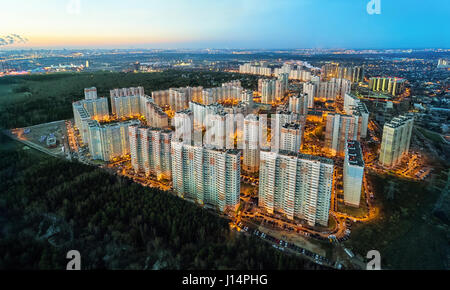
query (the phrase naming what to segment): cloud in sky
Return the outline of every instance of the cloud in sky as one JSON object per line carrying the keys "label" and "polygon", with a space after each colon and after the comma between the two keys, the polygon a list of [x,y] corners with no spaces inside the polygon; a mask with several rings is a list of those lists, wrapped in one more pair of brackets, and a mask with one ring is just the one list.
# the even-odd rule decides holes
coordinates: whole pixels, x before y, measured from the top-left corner
{"label": "cloud in sky", "polygon": [[12,45],[20,43],[24,43],[28,42],[28,39],[25,37],[21,36],[17,34],[7,34],[9,35],[1,36],[0,37],[0,46]]}

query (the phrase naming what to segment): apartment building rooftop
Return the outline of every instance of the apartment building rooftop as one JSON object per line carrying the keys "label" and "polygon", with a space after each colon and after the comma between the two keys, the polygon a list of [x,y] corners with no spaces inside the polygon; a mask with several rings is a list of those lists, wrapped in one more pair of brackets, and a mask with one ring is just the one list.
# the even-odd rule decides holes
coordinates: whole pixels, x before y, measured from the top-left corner
{"label": "apartment building rooftop", "polygon": [[361,147],[359,142],[355,140],[348,140],[347,143],[347,151],[348,161],[350,165],[352,165],[362,167],[364,166],[364,164]]}
{"label": "apartment building rooftop", "polygon": [[[294,152],[287,150],[280,150],[279,153],[281,155],[287,156],[294,157],[301,159],[313,161],[318,161],[322,163],[330,165],[334,165],[334,161],[331,159],[324,157],[313,155],[306,154],[295,152]],[[264,149],[264,148],[260,151],[271,152],[270,149]]]}
{"label": "apartment building rooftop", "polygon": [[130,119],[128,120],[117,120],[111,121],[107,123],[104,123],[96,121],[96,122],[98,126],[106,128],[107,127],[121,126],[128,125],[139,125],[142,123],[137,119]]}
{"label": "apartment building rooftop", "polygon": [[394,118],[389,122],[384,125],[391,128],[397,128],[405,124],[406,122],[406,121],[410,120],[414,118],[412,115],[406,114],[408,115],[404,115],[398,116]]}
{"label": "apartment building rooftop", "polygon": [[282,126],[282,128],[291,129],[299,129],[301,126],[299,122],[289,122],[291,123],[287,123]]}
{"label": "apartment building rooftop", "polygon": [[177,111],[176,114],[186,114],[190,115],[193,114],[192,110],[188,109],[182,109],[184,110]]}

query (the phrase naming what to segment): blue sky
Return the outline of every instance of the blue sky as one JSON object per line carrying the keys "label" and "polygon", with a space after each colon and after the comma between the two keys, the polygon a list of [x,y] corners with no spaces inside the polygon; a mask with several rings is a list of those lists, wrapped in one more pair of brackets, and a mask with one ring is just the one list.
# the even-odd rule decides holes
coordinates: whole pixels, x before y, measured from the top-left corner
{"label": "blue sky", "polygon": [[[0,3],[0,7],[3,12],[0,21],[0,37],[13,34],[17,34],[27,38],[29,42],[12,44],[3,47],[89,47],[146,48],[258,48],[262,49],[281,48],[426,48],[431,47],[450,48],[450,0],[381,0],[381,14],[368,15],[366,5],[370,0],[209,0],[162,0],[158,1],[128,0],[90,0],[14,0]],[[80,3],[78,10],[76,1]]]}

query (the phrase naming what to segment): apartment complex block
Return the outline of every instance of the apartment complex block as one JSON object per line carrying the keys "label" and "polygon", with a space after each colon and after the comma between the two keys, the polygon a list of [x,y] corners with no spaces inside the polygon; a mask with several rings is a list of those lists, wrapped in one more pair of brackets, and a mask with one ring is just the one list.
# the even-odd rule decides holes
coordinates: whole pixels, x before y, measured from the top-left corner
{"label": "apartment complex block", "polygon": [[293,152],[298,152],[300,149],[302,143],[303,127],[301,123],[299,122],[290,122],[292,123],[288,123],[284,124],[281,128],[280,141],[280,150],[288,151]]}
{"label": "apartment complex block", "polygon": [[110,161],[116,158],[121,157],[130,153],[129,136],[128,126],[141,124],[138,120],[130,120],[123,122],[109,123],[101,125],[98,121],[92,120],[88,122],[89,141],[88,142],[90,155],[94,159],[99,159],[105,161]]}
{"label": "apartment complex block", "polygon": [[[316,99],[325,100],[334,100],[338,97],[343,98],[346,93],[350,93],[351,87],[351,83],[349,80],[340,78],[332,78],[327,81],[321,81],[314,77],[310,82],[303,83],[303,93],[307,94],[312,100]],[[313,104],[313,100],[309,102],[309,107],[312,108]]]}
{"label": "apartment complex block", "polygon": [[395,96],[399,95],[403,93],[405,89],[406,79],[394,77],[371,77],[369,80],[369,89],[373,91],[389,93],[388,94]]}
{"label": "apartment complex block", "polygon": [[364,80],[364,71],[363,67],[359,66],[342,66],[337,63],[329,63],[322,66],[321,71],[321,76],[323,80],[334,78],[339,78],[348,80],[354,83],[360,82]]}
{"label": "apartment complex block", "polygon": [[258,90],[261,95],[261,102],[267,104],[271,104],[280,101],[286,92],[288,88],[288,75],[283,73],[278,76],[278,79],[258,79]]}
{"label": "apartment complex block", "polygon": [[243,91],[243,89],[239,80],[235,80],[223,84],[219,87],[207,88],[203,89],[202,94],[202,104],[209,105],[214,103],[223,101],[227,100],[238,101],[241,99],[241,95]]}
{"label": "apartment complex block", "polygon": [[197,87],[190,87],[170,88],[166,90],[154,91],[152,93],[152,98],[154,101],[154,103],[161,107],[170,106],[171,110],[175,112],[181,110],[188,108],[189,102],[193,100],[196,101],[201,101],[202,95],[203,87],[199,86]]}
{"label": "apartment complex block", "polygon": [[259,168],[260,146],[260,121],[258,116],[252,114],[247,116],[244,120],[243,137],[244,142],[243,147],[243,170],[250,173],[258,172]]}
{"label": "apartment complex block", "polygon": [[245,74],[250,74],[267,76],[271,76],[272,74],[272,69],[268,67],[266,63],[263,63],[259,65],[254,65],[250,63],[245,63],[247,64],[240,65],[239,68],[239,72]]}
{"label": "apartment complex block", "polygon": [[362,125],[362,118],[357,115],[343,115],[335,113],[328,113],[326,119],[325,142],[325,147],[329,150],[332,155],[344,155],[345,145],[347,140],[360,140],[361,129]]}
{"label": "apartment complex block", "polygon": [[300,94],[298,95],[293,95],[289,97],[289,111],[297,113],[302,115],[306,115],[309,107],[310,107],[310,102],[312,102],[312,107],[313,105],[313,100],[310,100],[309,96],[306,94]]}
{"label": "apartment complex block", "polygon": [[109,113],[108,102],[106,98],[97,98],[97,91],[95,87],[84,89],[85,99],[78,101],[72,103],[72,107],[73,111],[75,127],[79,130],[81,136],[84,143],[88,144],[88,127],[87,122],[90,120],[96,120],[101,121],[105,120],[109,118]]}
{"label": "apartment complex block", "polygon": [[362,119],[360,137],[362,138],[366,138],[367,136],[367,132],[369,120],[369,112],[366,105],[362,102],[355,96],[351,94],[347,93],[346,93],[344,97],[344,110],[346,114],[359,116]]}
{"label": "apartment complex block", "polygon": [[403,115],[393,119],[389,122],[385,124],[383,128],[383,133],[379,161],[382,166],[389,167],[395,166],[399,163],[403,156],[407,155],[409,150],[411,136],[414,120],[413,115]]}
{"label": "apartment complex block", "polygon": [[347,204],[355,207],[359,207],[361,194],[364,171],[364,163],[362,151],[361,147],[358,141],[352,140],[348,140],[346,143],[345,152],[345,156],[343,168],[344,201],[346,205]]}
{"label": "apartment complex block", "polygon": [[280,68],[275,68],[274,71],[274,75],[277,76],[284,73],[287,74],[289,79],[294,80],[306,81],[310,81],[312,76],[311,71],[303,69],[302,68],[302,67],[297,65],[296,69],[293,64],[286,63]]}
{"label": "apartment complex block", "polygon": [[[139,105],[134,104],[134,105],[127,103],[133,103],[135,99],[139,99],[137,98],[145,95],[143,87],[131,87],[129,88],[118,88],[110,90],[111,113],[114,115],[118,115],[117,107],[115,102],[117,98],[126,97],[124,103],[126,104],[119,105],[119,109],[121,109],[121,114],[123,115],[118,118],[124,116],[128,113],[133,112],[132,105],[135,109],[134,110],[135,113],[139,110],[135,108]],[[123,106],[128,105],[128,108]]]}
{"label": "apartment complex block", "polygon": [[97,91],[96,87],[91,87],[89,88],[85,88],[84,91],[84,95],[86,100],[93,99],[97,99]]}
{"label": "apartment complex block", "polygon": [[334,169],[333,161],[329,159],[308,155],[283,151],[279,153],[263,150],[261,153],[259,195],[259,206],[264,209],[269,213],[277,212],[282,214],[291,219],[297,218],[306,220],[309,225],[313,226],[318,224],[324,226],[328,226],[328,221]]}
{"label": "apartment complex block", "polygon": [[129,128],[129,139],[131,160],[131,164],[135,171],[136,172],[143,172],[147,176],[151,175],[157,177],[158,180],[163,179],[171,180],[171,152],[170,147],[172,139],[172,131],[159,128],[146,127],[138,125],[131,125]]}
{"label": "apartment complex block", "polygon": [[201,204],[209,204],[218,208],[221,212],[230,209],[235,210],[239,204],[240,184],[240,159],[241,153],[237,150],[224,150],[210,149],[205,147],[189,145],[174,141],[171,143],[172,169],[173,187],[179,196],[190,198]]}

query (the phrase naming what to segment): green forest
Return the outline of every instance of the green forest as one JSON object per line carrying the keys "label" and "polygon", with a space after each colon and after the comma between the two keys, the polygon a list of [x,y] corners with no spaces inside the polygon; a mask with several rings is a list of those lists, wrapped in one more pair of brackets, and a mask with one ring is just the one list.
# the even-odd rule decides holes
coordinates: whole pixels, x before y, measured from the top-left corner
{"label": "green forest", "polygon": [[[126,178],[111,174],[101,169],[48,156],[27,147],[0,134],[0,265],[0,269],[66,269],[66,252],[76,248],[81,254],[81,269],[317,269],[322,267],[300,257],[281,253],[263,241],[229,230],[228,221],[170,193],[139,185]],[[106,95],[110,88],[143,85],[147,91],[175,86],[194,85],[214,85],[214,82],[233,79],[233,75],[221,73],[196,73],[197,77],[182,77],[186,72],[166,72],[150,74],[97,73],[93,74],[64,74],[1,79],[1,85],[10,84],[15,88],[11,95],[3,95],[1,101],[1,126],[7,128],[32,125],[71,117],[71,101],[81,98],[83,88],[96,85],[100,95]],[[250,80],[245,86],[255,86],[255,82]],[[20,95],[17,102],[8,97]]]}

